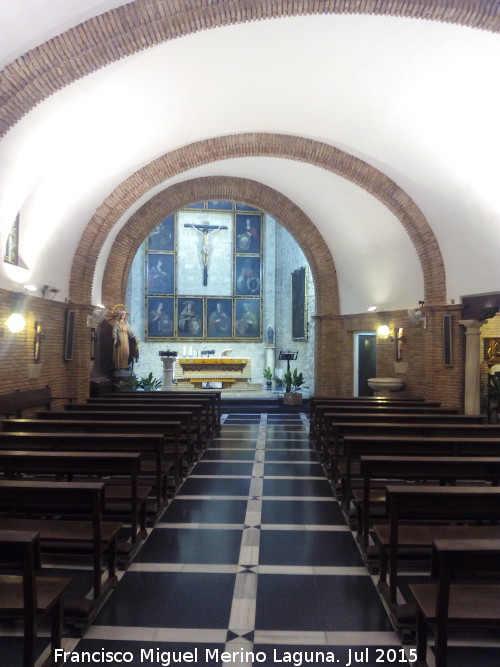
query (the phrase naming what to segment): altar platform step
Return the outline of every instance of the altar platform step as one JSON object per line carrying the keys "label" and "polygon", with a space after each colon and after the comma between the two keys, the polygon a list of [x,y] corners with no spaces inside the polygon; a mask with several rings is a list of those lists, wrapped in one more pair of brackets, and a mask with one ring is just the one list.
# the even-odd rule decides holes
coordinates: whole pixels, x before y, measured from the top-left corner
{"label": "altar platform step", "polygon": [[273,414],[293,413],[294,414],[304,412],[308,413],[310,408],[306,399],[302,405],[293,406],[291,405],[284,405],[281,397],[277,396],[266,398],[249,398],[245,397],[233,398],[223,395],[221,399],[221,410],[223,414],[258,414],[262,413]]}

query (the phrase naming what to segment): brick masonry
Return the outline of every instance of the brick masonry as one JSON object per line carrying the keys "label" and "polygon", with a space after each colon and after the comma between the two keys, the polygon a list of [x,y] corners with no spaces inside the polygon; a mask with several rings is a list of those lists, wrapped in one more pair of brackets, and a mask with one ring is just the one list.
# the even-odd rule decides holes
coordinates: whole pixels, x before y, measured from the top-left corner
{"label": "brick masonry", "polygon": [[[444,267],[437,242],[420,209],[398,186],[375,168],[333,147],[299,137],[259,134],[220,137],[190,145],[155,160],[118,186],[100,206],[83,235],[73,265],[69,295],[78,314],[75,338],[76,358],[70,363],[59,359],[60,316],[63,305],[31,297],[32,315],[59,327],[43,350],[51,351],[41,384],[49,381],[83,396],[88,390],[88,331],[85,326],[96,260],[106,236],[123,213],[152,187],[189,168],[238,155],[261,155],[307,161],[351,180],[381,201],[397,216],[409,235],[421,261],[426,305],[430,308],[428,329],[414,334],[415,355],[410,386],[412,390],[423,387],[427,396],[451,405],[460,404],[463,369],[464,332],[454,316],[454,367],[443,369],[440,360],[441,334],[439,316],[455,308],[446,306]],[[460,1],[398,2],[391,0],[333,0],[318,3],[314,0],[294,0],[264,4],[259,0],[167,3],[157,0],[138,0],[86,21],[18,58],[0,72],[0,138],[40,101],[78,79],[114,61],[148,47],[198,31],[233,23],[300,14],[343,13],[390,15],[449,22],[499,32],[500,16],[497,3]],[[311,221],[282,195],[253,182],[228,179],[216,186],[203,178],[165,191],[180,200],[172,203],[172,211],[187,201],[189,187],[204,194],[193,199],[244,199],[270,213],[296,238],[309,262],[316,287],[316,312],[314,319],[316,334],[316,386],[318,393],[349,393],[349,370],[353,318],[340,318],[335,268],[327,247]],[[103,298],[109,304],[123,302],[129,268],[138,245],[155,224],[152,212],[142,211],[142,218],[135,218],[118,235],[104,279]],[[29,333],[9,339],[9,348],[3,347],[0,363],[5,390],[35,382],[24,377],[23,365],[29,357]],[[10,306],[10,292],[2,302],[2,318]],[[384,347],[380,342],[379,362],[383,370]]]}

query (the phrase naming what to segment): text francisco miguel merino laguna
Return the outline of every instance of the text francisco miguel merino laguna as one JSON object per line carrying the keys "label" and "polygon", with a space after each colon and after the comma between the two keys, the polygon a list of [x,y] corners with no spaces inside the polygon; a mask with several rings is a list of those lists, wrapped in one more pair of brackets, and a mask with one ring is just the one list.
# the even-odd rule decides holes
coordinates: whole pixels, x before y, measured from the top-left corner
{"label": "text francisco miguel merino laguna", "polygon": [[342,658],[333,651],[312,651],[303,650],[297,651],[286,651],[269,648],[267,652],[263,651],[247,651],[242,649],[235,651],[222,651],[218,648],[199,650],[195,648],[191,651],[162,651],[157,648],[141,649],[135,652],[129,651],[107,651],[103,648],[96,651],[66,651],[62,649],[55,649],[53,657],[63,663],[124,665],[128,663],[143,664],[165,667],[190,664],[203,666],[215,662],[233,664],[247,663],[251,665],[265,662],[272,658],[275,665],[291,665],[299,667],[305,664],[334,663],[342,667],[349,667],[362,663],[367,664],[371,659],[386,666],[387,661],[392,664],[410,663],[416,661],[416,649],[409,649],[407,654],[403,648],[363,648],[359,647],[355,650],[348,648],[348,655],[343,654]]}

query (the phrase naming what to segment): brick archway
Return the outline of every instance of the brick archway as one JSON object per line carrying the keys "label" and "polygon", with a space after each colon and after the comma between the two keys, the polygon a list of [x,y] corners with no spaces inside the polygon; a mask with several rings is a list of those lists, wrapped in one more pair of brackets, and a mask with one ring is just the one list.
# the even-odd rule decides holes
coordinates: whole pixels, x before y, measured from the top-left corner
{"label": "brick archway", "polygon": [[[422,268],[424,283],[424,297],[427,305],[442,304],[446,301],[444,264],[437,241],[427,221],[413,200],[387,176],[367,163],[334,147],[308,139],[286,135],[264,134],[231,135],[194,143],[167,154],[147,165],[119,185],[106,199],[97,210],[83,234],[73,262],[70,283],[70,293],[72,301],[88,303],[91,299],[91,287],[98,256],[104,242],[114,226],[141,197],[147,196],[148,191],[175,176],[198,166],[226,159],[254,156],[283,158],[305,162],[327,170],[346,178],[375,197],[395,215],[407,232],[417,252]],[[325,252],[314,245],[310,246],[311,240],[319,233],[310,221],[298,231],[286,212],[273,214],[270,201],[266,197],[266,202],[254,200],[256,204],[276,217],[297,239],[307,257],[311,258],[318,251],[316,284],[328,284],[332,276],[321,263]],[[134,233],[127,227],[128,235],[124,232],[120,237],[126,256],[139,245]],[[336,314],[339,310],[318,300],[318,312]],[[207,192],[207,198],[214,199],[222,196]],[[123,285],[128,272],[120,277]],[[297,235],[303,232],[303,244]],[[279,208],[279,200],[273,206]]]}
{"label": "brick archway", "polygon": [[167,188],[153,197],[137,211],[132,216],[116,237],[106,265],[103,281],[102,295],[104,303],[108,304],[119,302],[124,298],[128,277],[133,259],[140,245],[146,237],[164,218],[191,203],[206,200],[229,200],[242,201],[266,211],[290,232],[304,251],[312,272],[315,284],[316,302],[319,306],[317,312],[339,315],[339,301],[336,271],[330,251],[316,228],[302,210],[276,190],[252,180],[228,177],[208,177],[186,181]]}
{"label": "brick archway", "polygon": [[500,16],[496,3],[458,0],[452,3],[435,0],[406,0],[396,3],[392,0],[328,0],[320,3],[315,0],[283,0],[277,4],[257,0],[219,0],[215,3],[201,3],[185,0],[181,3],[166,3],[161,0],[135,0],[86,21],[31,50],[10,63],[0,74],[0,139],[15,124],[41,101],[75,81],[115,61],[155,45],[204,30],[232,24],[290,16],[324,14],[368,14],[407,17],[446,22],[497,32],[500,28]]}

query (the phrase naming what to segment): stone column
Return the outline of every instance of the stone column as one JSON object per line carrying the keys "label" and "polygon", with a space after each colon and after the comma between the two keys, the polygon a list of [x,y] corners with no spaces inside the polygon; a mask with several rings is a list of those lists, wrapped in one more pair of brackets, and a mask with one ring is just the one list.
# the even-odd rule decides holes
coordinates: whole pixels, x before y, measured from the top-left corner
{"label": "stone column", "polygon": [[465,382],[464,391],[464,414],[480,415],[480,331],[482,324],[479,320],[461,320],[458,322],[466,328]]}
{"label": "stone column", "polygon": [[163,367],[164,365],[163,376],[163,390],[167,391],[172,390],[173,386],[173,371],[175,359],[174,357],[162,357]]}

